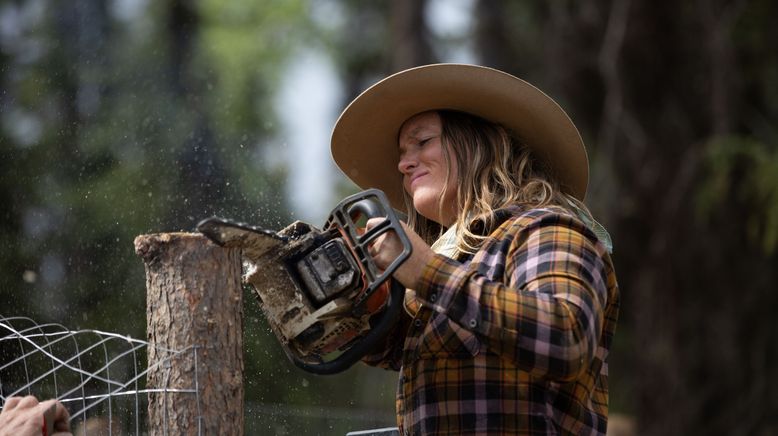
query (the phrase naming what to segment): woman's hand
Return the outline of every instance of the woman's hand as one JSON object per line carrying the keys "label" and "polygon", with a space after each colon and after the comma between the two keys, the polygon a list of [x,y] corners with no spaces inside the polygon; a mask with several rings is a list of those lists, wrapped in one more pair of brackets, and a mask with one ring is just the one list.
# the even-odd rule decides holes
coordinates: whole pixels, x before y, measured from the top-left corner
{"label": "woman's hand", "polygon": [[57,400],[50,400],[39,402],[34,396],[12,397],[7,399],[0,414],[0,436],[41,436],[45,427],[44,415],[50,408],[54,412],[52,416],[54,433],[47,436],[59,436],[70,435],[69,414],[65,407]]}
{"label": "woman's hand", "polygon": [[[411,229],[401,222],[402,226],[412,245],[412,251],[410,257],[398,267],[392,276],[407,288],[416,289],[421,279],[424,268],[434,255],[432,249]],[[370,247],[370,253],[379,269],[386,269],[394,259],[402,253],[403,247],[399,238],[395,232],[390,231],[377,238]],[[366,227],[367,231],[382,222],[384,218],[372,218],[367,221]]]}

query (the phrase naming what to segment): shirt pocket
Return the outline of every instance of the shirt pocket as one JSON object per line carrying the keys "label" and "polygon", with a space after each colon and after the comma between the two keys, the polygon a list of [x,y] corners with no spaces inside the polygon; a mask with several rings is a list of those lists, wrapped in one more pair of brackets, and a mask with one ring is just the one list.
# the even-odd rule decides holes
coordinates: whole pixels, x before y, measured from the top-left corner
{"label": "shirt pocket", "polygon": [[449,319],[446,315],[438,313],[434,313],[427,324],[422,334],[419,350],[419,357],[473,357],[479,354],[481,350],[481,342],[475,334],[459,325],[455,322]]}

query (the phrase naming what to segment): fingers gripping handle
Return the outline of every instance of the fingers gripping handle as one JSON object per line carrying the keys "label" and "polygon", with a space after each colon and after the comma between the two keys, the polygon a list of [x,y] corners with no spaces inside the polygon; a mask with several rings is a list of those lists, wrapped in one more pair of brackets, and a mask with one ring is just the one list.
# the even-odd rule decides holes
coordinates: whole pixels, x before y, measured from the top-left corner
{"label": "fingers gripping handle", "polygon": [[[411,254],[412,246],[396,214],[384,193],[377,189],[370,189],[353,195],[343,200],[332,212],[324,228],[336,226],[341,228],[348,244],[352,247],[357,256],[357,261],[367,276],[366,290],[355,303],[357,306],[365,300],[388,279]],[[403,250],[390,264],[384,271],[380,271],[369,252],[369,246],[377,238],[390,231],[395,232],[402,244]],[[365,233],[361,233],[361,228],[357,223],[359,215],[369,218],[384,218],[382,221]]]}

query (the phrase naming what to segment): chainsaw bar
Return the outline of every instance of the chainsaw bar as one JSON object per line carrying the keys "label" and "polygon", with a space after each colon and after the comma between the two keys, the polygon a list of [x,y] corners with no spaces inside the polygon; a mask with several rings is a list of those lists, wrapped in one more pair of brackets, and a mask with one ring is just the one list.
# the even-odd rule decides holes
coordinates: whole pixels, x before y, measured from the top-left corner
{"label": "chainsaw bar", "polygon": [[197,226],[198,231],[220,246],[229,247],[240,247],[243,251],[243,255],[254,261],[269,251],[288,243],[289,238],[272,231],[258,227],[218,217],[212,217],[202,220]]}

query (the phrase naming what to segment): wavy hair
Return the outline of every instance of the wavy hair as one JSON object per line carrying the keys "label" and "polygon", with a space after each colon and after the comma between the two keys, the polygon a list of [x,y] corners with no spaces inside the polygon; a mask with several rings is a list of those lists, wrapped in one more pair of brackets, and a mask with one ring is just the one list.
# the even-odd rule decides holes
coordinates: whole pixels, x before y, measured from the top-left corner
{"label": "wavy hair", "polygon": [[[453,156],[458,172],[456,203],[457,213],[456,245],[459,252],[472,253],[478,250],[497,223],[495,211],[508,206],[517,205],[529,208],[536,208],[554,205],[562,207],[574,213],[570,201],[588,213],[586,207],[571,195],[563,193],[557,181],[552,178],[549,172],[533,154],[531,149],[523,144],[510,132],[502,126],[473,115],[453,110],[438,110],[442,125],[441,141],[447,168],[446,180],[448,180]],[[408,223],[429,245],[445,231],[441,225],[422,216],[413,207],[412,198],[404,191],[404,199],[408,217]],[[446,190],[445,186],[440,194],[438,207],[442,211]],[[482,224],[474,231],[474,222]]]}

